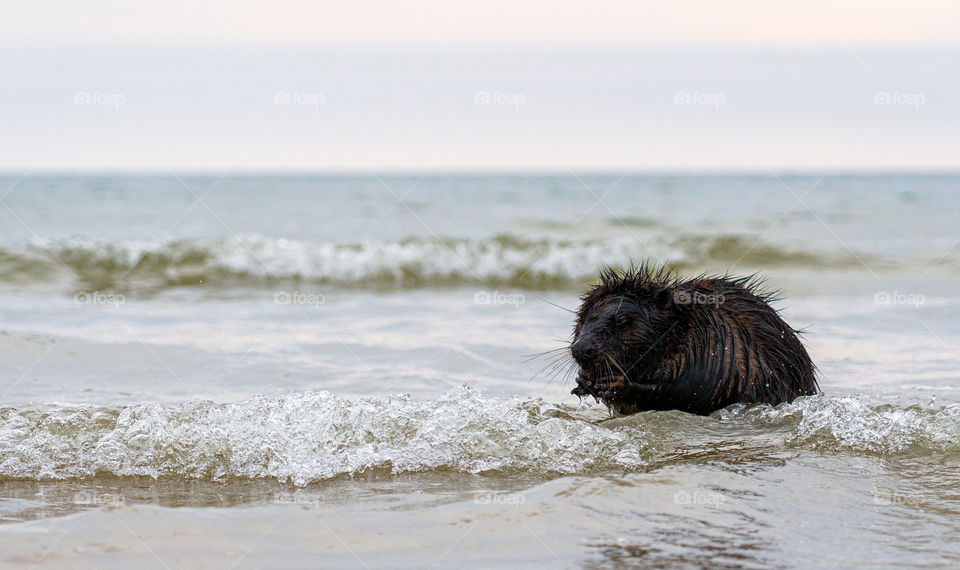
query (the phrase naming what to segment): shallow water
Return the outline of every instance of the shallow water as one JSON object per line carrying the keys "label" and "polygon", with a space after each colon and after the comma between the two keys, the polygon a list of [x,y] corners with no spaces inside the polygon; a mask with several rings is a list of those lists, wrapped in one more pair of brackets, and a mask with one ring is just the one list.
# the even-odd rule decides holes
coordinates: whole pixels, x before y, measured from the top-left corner
{"label": "shallow water", "polygon": [[[160,567],[236,561],[237,566],[574,566],[805,567],[954,566],[960,559],[960,383],[957,352],[960,272],[954,177],[756,176],[536,177],[277,177],[211,178],[47,177],[2,180],[9,209],[0,209],[0,544],[5,562],[70,567],[137,563]],[[705,418],[663,411],[612,419],[600,405],[571,396],[569,370],[544,351],[562,348],[570,330],[577,294],[603,264],[625,264],[647,258],[688,271],[761,272],[787,299],[777,304],[792,326],[803,329],[824,393],[783,406],[736,406]]]}

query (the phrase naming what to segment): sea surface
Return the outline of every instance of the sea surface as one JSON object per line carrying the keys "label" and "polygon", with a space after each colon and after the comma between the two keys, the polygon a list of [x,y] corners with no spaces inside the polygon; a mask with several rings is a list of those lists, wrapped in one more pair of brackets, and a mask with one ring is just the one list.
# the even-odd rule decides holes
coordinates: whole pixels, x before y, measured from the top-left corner
{"label": "sea surface", "polygon": [[[0,176],[0,565],[47,567],[491,567],[699,567],[794,568],[957,567],[960,555],[960,175],[794,175],[763,172],[743,175],[336,175]],[[802,329],[824,393],[777,407],[735,405],[707,417],[660,411],[613,419],[602,405],[572,396],[573,372],[564,357],[580,295],[603,266],[643,261],[666,265],[684,273],[761,274],[784,298],[776,304],[792,327]]]}

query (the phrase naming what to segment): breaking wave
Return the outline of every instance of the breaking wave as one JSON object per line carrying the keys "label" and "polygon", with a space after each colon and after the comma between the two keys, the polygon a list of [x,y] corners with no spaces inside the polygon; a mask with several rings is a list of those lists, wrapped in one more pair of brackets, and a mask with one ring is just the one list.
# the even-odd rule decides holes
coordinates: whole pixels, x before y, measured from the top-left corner
{"label": "breaking wave", "polygon": [[885,455],[912,452],[926,453],[933,452],[960,451],[960,405],[956,404],[933,408],[916,405],[904,407],[884,403],[868,404],[862,396],[828,397],[822,395],[774,408],[762,407],[743,408],[742,415],[743,419],[779,423],[788,421],[796,425],[790,442],[808,448],[826,450],[845,450]]}
{"label": "breaking wave", "polygon": [[169,476],[218,480],[228,478],[272,478],[301,485],[314,481],[378,470],[398,473],[446,470],[474,473],[520,470],[546,474],[577,473],[600,469],[633,469],[642,466],[643,440],[638,434],[612,430],[583,421],[564,419],[557,409],[539,402],[513,403],[484,398],[477,390],[463,386],[452,390],[436,401],[417,402],[404,395],[347,401],[325,392],[308,392],[278,397],[257,397],[235,404],[216,404],[206,401],[167,407],[155,403],[119,408],[86,407],[45,411],[3,410],[0,420],[0,478],[59,479],[99,475],[164,477]]}
{"label": "breaking wave", "polygon": [[679,269],[730,264],[768,268],[783,265],[844,267],[857,266],[849,255],[795,250],[757,241],[749,236],[727,235],[718,236],[653,234],[643,239],[631,236],[589,241],[522,239],[507,234],[485,239],[438,238],[350,243],[300,241],[257,236],[109,242],[77,238],[16,248],[0,248],[0,280],[19,283],[73,279],[85,286],[100,289],[158,288],[193,286],[267,285],[283,281],[304,281],[347,286],[401,288],[458,285],[484,285],[542,289],[578,286],[592,279],[604,264],[623,265],[644,259],[661,260]]}
{"label": "breaking wave", "polygon": [[748,449],[752,437],[778,435],[778,445],[827,452],[833,450],[872,454],[939,453],[960,449],[960,406],[899,408],[886,404],[869,405],[857,397],[810,397],[785,406],[735,406],[706,418],[673,412],[654,412],[608,421],[597,407],[578,411],[537,400],[504,400],[485,397],[477,390],[463,385],[432,401],[416,401],[404,395],[345,400],[320,390],[272,397],[260,396],[237,403],[190,402],[177,405],[144,404],[123,407],[67,406],[43,409],[0,409],[0,479],[52,480],[106,476],[147,476],[219,481],[234,478],[270,479],[301,485],[324,480],[376,472],[391,474],[445,471],[494,474],[525,473],[546,477],[643,470],[683,445],[683,440],[702,438],[705,431],[722,431],[725,442],[737,436]]}

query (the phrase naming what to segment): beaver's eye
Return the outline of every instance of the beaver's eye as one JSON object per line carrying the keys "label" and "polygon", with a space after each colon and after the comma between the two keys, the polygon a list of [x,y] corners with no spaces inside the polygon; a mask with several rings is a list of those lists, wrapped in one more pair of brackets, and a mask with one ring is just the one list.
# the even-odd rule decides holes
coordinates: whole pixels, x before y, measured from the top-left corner
{"label": "beaver's eye", "polygon": [[630,319],[628,315],[623,313],[619,313],[614,316],[614,320],[615,324],[620,326],[628,324]]}

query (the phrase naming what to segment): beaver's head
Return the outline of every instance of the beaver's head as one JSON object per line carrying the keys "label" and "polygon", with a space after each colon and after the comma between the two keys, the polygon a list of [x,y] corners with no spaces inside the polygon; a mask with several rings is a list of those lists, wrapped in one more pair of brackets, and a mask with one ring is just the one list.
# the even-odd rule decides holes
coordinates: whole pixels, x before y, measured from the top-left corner
{"label": "beaver's head", "polygon": [[679,316],[672,289],[666,279],[650,279],[648,272],[635,270],[625,274],[608,270],[603,274],[601,282],[584,296],[578,315],[570,350],[580,369],[578,383],[581,388],[573,392],[579,395],[593,395],[605,400],[603,391],[614,391],[625,383],[642,383],[650,365],[655,365],[664,341]]}
{"label": "beaver's head", "polygon": [[637,363],[629,361],[654,347],[668,329],[672,320],[673,293],[670,289],[662,288],[647,295],[611,295],[595,299],[587,298],[580,310],[571,347],[571,354],[583,370],[590,372],[601,372],[610,367],[631,367]]}

